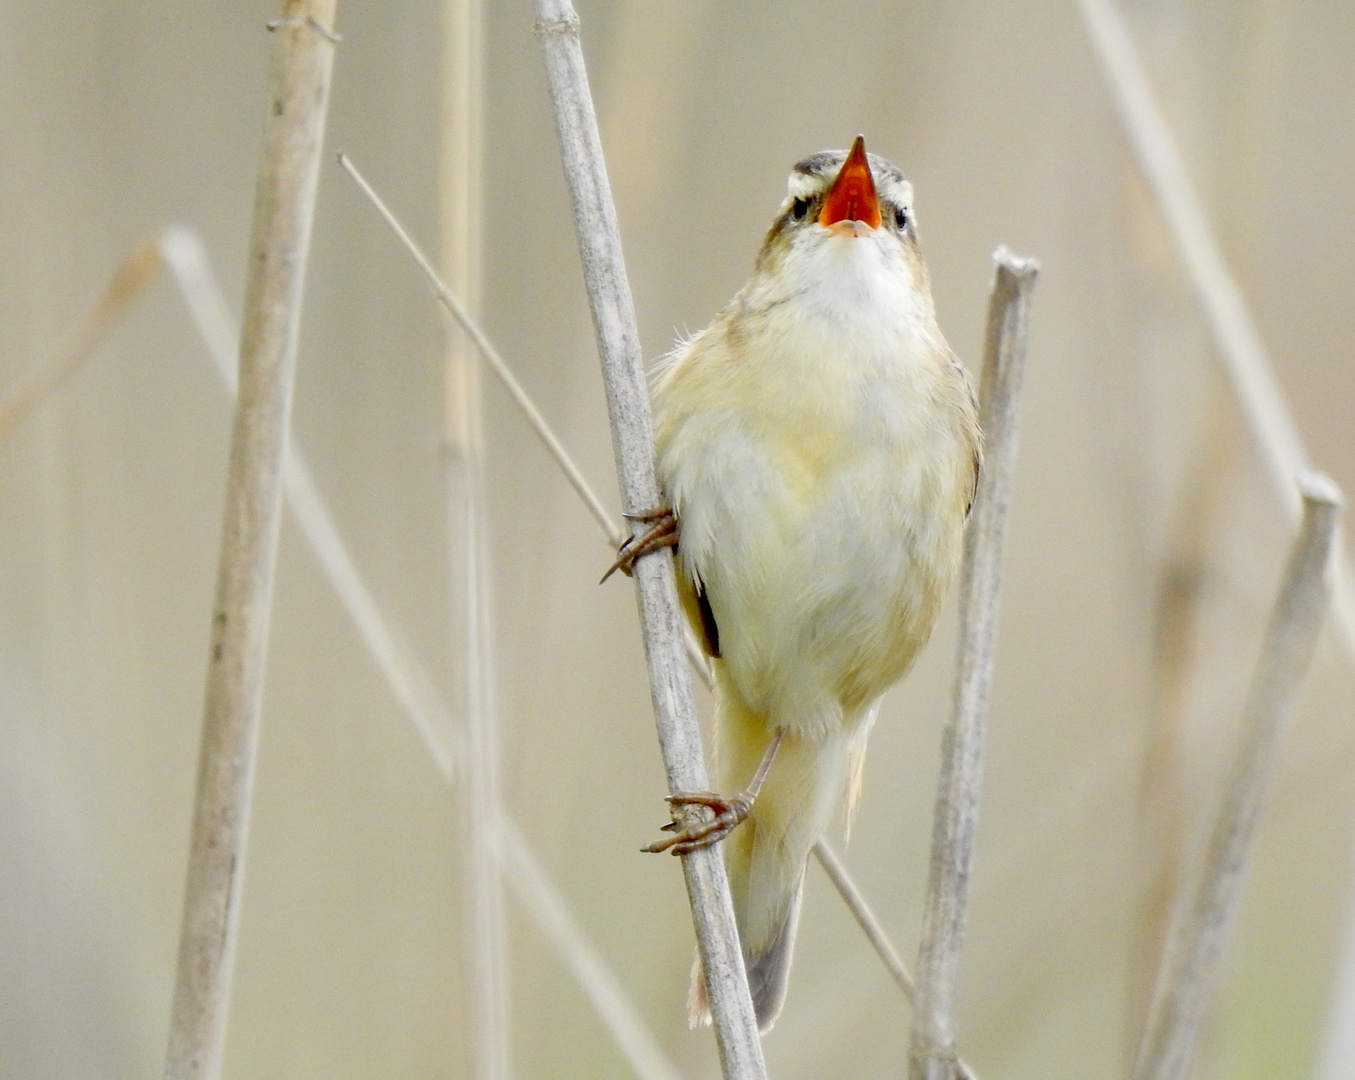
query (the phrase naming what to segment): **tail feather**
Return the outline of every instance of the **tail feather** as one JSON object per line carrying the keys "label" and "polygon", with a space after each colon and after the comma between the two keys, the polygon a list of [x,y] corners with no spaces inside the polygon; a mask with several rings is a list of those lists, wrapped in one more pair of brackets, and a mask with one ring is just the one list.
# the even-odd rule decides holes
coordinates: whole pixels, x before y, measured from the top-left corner
{"label": "tail feather", "polygon": [[803,881],[803,872],[796,887],[784,920],[770,947],[759,955],[750,956],[745,950],[744,960],[759,1031],[766,1034],[778,1017],[786,1000],[792,956],[799,918]]}
{"label": "tail feather", "polygon": [[[842,720],[821,733],[788,729],[747,820],[721,843],[748,981],[760,1031],[765,1033],[775,1022],[785,1003],[808,854],[835,814],[842,809],[866,740],[872,709],[858,719]],[[721,665],[717,664],[717,750],[720,790],[739,791],[753,775],[777,729],[773,723],[747,706],[729,683]],[[709,1023],[709,1007],[699,962],[694,968],[688,1009],[692,1024]]]}
{"label": "tail feather", "polygon": [[[758,955],[751,955],[745,950],[743,958],[759,1032],[764,1034],[770,1030],[783,1008],[787,994],[791,963],[799,917],[803,880],[802,874],[784,920],[771,946]],[[709,999],[699,954],[693,964],[688,1003],[690,1027],[702,1026],[711,1024]]]}

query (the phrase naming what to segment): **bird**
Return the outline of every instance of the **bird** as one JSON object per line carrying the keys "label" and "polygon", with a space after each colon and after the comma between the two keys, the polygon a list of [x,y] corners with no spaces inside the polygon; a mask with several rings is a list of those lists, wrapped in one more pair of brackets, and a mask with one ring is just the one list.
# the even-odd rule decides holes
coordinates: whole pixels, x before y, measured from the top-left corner
{"label": "bird", "polygon": [[[652,392],[657,473],[668,504],[641,516],[648,526],[617,559],[621,570],[658,547],[673,546],[680,595],[688,620],[713,662],[715,695],[715,755],[720,792],[680,793],[670,803],[706,805],[714,812],[697,825],[665,825],[672,834],[644,849],[680,854],[721,842],[749,986],[760,1032],[769,1031],[785,1003],[808,854],[838,814],[848,826],[859,798],[865,745],[885,691],[905,674],[930,635],[960,565],[964,529],[983,456],[973,382],[939,330],[927,268],[919,250],[911,184],[896,166],[867,150],[859,135],[849,151],[817,152],[796,164],[746,284],[706,328],[680,344],[657,366]],[[704,982],[698,961],[689,1000],[692,1023],[710,1022]]]}

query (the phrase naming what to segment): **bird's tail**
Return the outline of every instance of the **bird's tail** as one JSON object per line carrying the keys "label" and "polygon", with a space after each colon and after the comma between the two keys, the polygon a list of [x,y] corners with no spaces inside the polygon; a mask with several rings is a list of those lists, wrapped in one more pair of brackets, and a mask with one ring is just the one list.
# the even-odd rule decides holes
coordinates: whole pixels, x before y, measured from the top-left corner
{"label": "bird's tail", "polygon": [[[851,739],[845,732],[811,740],[788,731],[747,820],[722,843],[746,969],[759,1029],[766,1033],[778,1017],[785,1000],[807,858],[845,796]],[[740,791],[753,774],[774,733],[764,720],[722,693],[718,721],[719,774],[723,790]],[[689,1005],[693,1024],[710,1022],[704,983],[698,963],[694,971]]]}

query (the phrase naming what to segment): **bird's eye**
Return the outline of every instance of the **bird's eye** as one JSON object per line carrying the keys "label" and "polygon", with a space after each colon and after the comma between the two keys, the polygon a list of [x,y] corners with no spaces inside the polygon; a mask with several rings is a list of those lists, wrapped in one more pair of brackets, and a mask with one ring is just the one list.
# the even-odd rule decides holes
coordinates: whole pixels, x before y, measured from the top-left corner
{"label": "bird's eye", "polygon": [[791,213],[795,220],[802,220],[805,216],[810,205],[808,200],[801,198],[795,200],[791,209]]}
{"label": "bird's eye", "polygon": [[895,210],[895,223],[897,228],[901,231],[907,228],[909,218],[907,210],[903,208],[900,208]]}

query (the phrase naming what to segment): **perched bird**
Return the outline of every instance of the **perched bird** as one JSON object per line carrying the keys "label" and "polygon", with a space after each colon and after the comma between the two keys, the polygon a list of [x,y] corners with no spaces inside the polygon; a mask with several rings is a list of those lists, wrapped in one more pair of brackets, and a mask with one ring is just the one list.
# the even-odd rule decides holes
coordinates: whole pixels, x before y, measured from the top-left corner
{"label": "perched bird", "polygon": [[[744,792],[733,799],[702,792],[673,799],[710,805],[715,818],[650,846],[679,853],[722,839],[750,989],[761,1031],[770,1028],[784,1003],[807,856],[839,809],[850,818],[860,787],[863,753],[882,693],[905,673],[929,636],[959,566],[964,523],[975,489],[982,448],[972,383],[937,326],[927,270],[918,247],[911,186],[895,165],[866,151],[859,136],[850,152],[822,151],[798,163],[747,283],[709,327],[675,349],[654,388],[658,474],[670,503],[621,562],[666,543],[676,543],[679,584],[688,616],[714,662],[719,790]],[[693,1022],[708,1018],[700,971],[693,984]]]}

